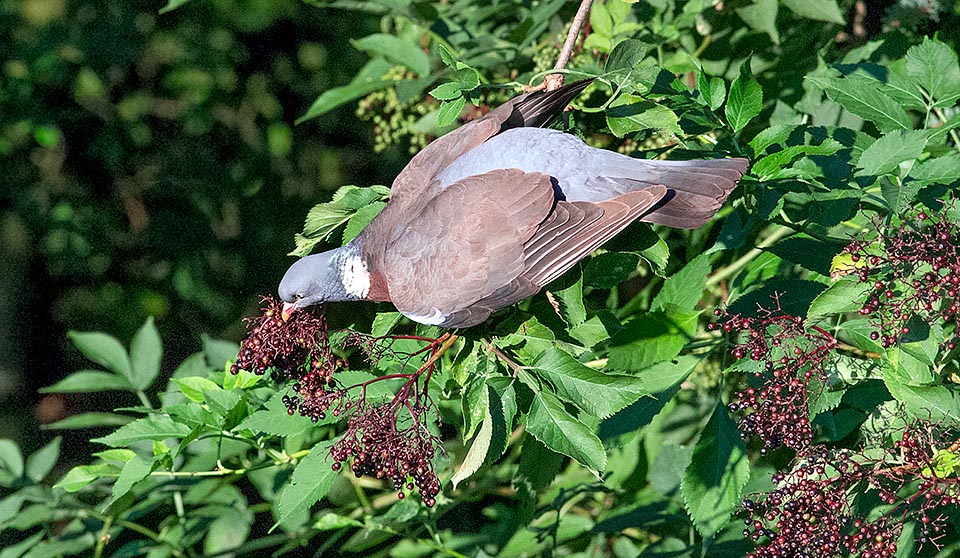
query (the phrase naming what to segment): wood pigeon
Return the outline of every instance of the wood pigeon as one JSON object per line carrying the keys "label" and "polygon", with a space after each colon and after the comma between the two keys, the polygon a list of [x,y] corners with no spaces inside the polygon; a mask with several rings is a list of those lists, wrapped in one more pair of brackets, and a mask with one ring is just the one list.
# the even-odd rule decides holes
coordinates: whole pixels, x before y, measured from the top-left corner
{"label": "wood pigeon", "polygon": [[430,143],[411,160],[394,181],[387,207],[353,240],[344,247],[300,259],[289,268],[278,287],[286,318],[297,308],[330,301],[390,301],[410,320],[457,329],[480,324],[493,312],[531,296],[635,220],[682,228],[697,228],[714,215],[748,167],[747,159],[672,161],[638,159],[589,146],[573,135],[543,127],[591,82],[585,79],[551,91],[523,94]]}

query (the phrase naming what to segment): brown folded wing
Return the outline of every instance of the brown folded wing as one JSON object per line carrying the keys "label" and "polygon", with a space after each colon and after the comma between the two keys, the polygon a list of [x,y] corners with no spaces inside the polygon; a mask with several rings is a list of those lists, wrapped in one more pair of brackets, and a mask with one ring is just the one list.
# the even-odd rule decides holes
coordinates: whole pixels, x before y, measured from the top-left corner
{"label": "brown folded wing", "polygon": [[555,201],[549,176],[508,168],[470,177],[442,190],[386,247],[381,270],[390,286],[390,298],[401,312],[416,319],[449,327],[467,327],[482,322],[494,311],[530,296],[654,206],[667,193],[664,187],[656,186],[599,203]]}

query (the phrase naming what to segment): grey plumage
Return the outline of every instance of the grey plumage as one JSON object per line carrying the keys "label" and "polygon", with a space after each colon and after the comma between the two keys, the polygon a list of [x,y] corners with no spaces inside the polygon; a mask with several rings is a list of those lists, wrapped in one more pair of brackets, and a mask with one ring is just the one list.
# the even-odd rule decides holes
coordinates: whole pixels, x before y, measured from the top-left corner
{"label": "grey plumage", "polygon": [[468,327],[484,321],[492,312],[532,295],[636,219],[682,228],[694,228],[709,220],[734,188],[747,167],[747,160],[669,161],[642,160],[588,146],[571,134],[540,128],[590,82],[577,82],[551,92],[522,95],[429,144],[411,160],[393,183],[390,202],[362,233],[345,248],[306,258],[291,267],[281,284],[281,297],[291,306],[304,306],[322,301],[365,299],[391,301],[403,313],[417,321],[449,327]]}

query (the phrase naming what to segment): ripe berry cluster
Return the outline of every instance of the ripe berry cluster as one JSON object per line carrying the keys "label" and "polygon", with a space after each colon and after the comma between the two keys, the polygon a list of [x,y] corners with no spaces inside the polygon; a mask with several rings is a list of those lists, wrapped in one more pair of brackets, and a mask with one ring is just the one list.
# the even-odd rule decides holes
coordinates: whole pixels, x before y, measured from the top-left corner
{"label": "ripe berry cluster", "polygon": [[[351,468],[358,477],[368,475],[391,481],[401,499],[407,490],[418,489],[426,506],[434,506],[441,484],[432,466],[438,440],[427,428],[428,414],[437,412],[427,390],[441,340],[409,336],[387,338],[356,334],[346,337],[345,344],[358,346],[374,361],[388,353],[408,363],[416,356],[429,352],[431,358],[415,372],[400,372],[351,386],[342,386],[333,375],[346,364],[332,353],[326,322],[321,313],[310,310],[299,310],[284,320],[281,314],[282,306],[274,298],[264,297],[263,315],[248,320],[249,333],[231,370],[234,374],[243,369],[262,374],[272,368],[279,380],[294,380],[293,395],[284,395],[282,399],[290,415],[297,413],[317,421],[325,419],[328,413],[336,417],[348,417],[347,433],[331,448],[334,470],[339,470],[344,462],[352,458]],[[366,392],[371,383],[388,379],[407,380],[390,402],[378,405],[368,404]],[[390,345],[398,338],[427,342],[426,348],[410,353],[393,352]]]}
{"label": "ripe berry cluster", "polygon": [[236,373],[241,369],[261,374],[273,368],[278,379],[294,379],[298,381],[293,385],[294,396],[284,396],[283,401],[291,415],[297,412],[316,421],[325,418],[325,413],[331,404],[344,400],[344,393],[336,388],[334,372],[344,364],[333,354],[329,340],[326,321],[321,313],[311,310],[297,310],[285,320],[281,317],[282,304],[272,297],[264,297],[261,316],[247,319],[249,333],[242,343],[238,358],[231,368],[231,372]]}
{"label": "ripe berry cluster", "polygon": [[366,475],[389,480],[400,499],[405,497],[405,490],[418,489],[426,506],[433,507],[440,490],[440,481],[433,468],[436,444],[440,441],[429,432],[416,407],[402,406],[411,413],[402,428],[397,413],[399,406],[396,399],[388,404],[365,406],[349,417],[347,433],[331,448],[331,455],[336,461],[332,466],[334,470],[339,470],[342,463],[352,458],[351,469],[357,478]]}
{"label": "ripe berry cluster", "polygon": [[[946,516],[941,512],[958,504],[958,480],[952,472],[946,475],[936,462],[934,446],[947,432],[928,423],[918,422],[904,428],[899,440],[884,449],[874,448],[870,451],[855,451],[814,446],[801,451],[789,473],[778,472],[773,475],[775,490],[743,501],[745,536],[763,544],[750,554],[750,558],[828,558],[855,554],[865,558],[892,558],[897,553],[897,542],[906,520],[916,520],[921,527],[917,543],[937,545],[943,534]],[[881,516],[869,519],[860,515],[858,502],[877,498],[884,506]],[[954,443],[953,456],[960,444]]]}
{"label": "ripe berry cluster", "polygon": [[761,309],[757,318],[725,314],[718,309],[714,314],[723,319],[718,325],[725,332],[744,335],[744,339],[731,350],[736,359],[746,358],[761,363],[763,370],[754,373],[755,385],[737,392],[729,406],[732,412],[744,413],[739,423],[742,437],[755,436],[763,442],[764,446],[761,452],[784,445],[799,450],[809,445],[814,436],[809,417],[808,399],[810,389],[824,389],[827,379],[824,367],[836,345],[836,339],[818,327],[805,327],[801,318]]}
{"label": "ripe berry cluster", "polygon": [[[869,295],[859,313],[870,317],[876,329],[870,336],[885,348],[896,344],[900,338],[910,332],[907,323],[913,315],[931,323],[940,320],[960,327],[960,299],[957,295],[960,288],[960,227],[948,216],[953,204],[946,204],[943,210],[935,216],[921,210],[910,210],[895,224],[874,223],[874,229],[880,231],[875,238],[857,237],[845,248],[860,282],[870,285]],[[944,343],[951,350],[957,345],[955,336]]]}

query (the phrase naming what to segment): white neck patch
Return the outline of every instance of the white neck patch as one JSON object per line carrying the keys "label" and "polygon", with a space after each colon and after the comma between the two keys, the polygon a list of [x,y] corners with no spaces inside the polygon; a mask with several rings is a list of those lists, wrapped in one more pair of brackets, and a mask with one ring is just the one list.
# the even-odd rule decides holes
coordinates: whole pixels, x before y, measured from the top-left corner
{"label": "white neck patch", "polygon": [[346,257],[341,268],[341,280],[346,292],[351,295],[360,298],[365,298],[369,291],[370,285],[370,276],[359,254]]}

